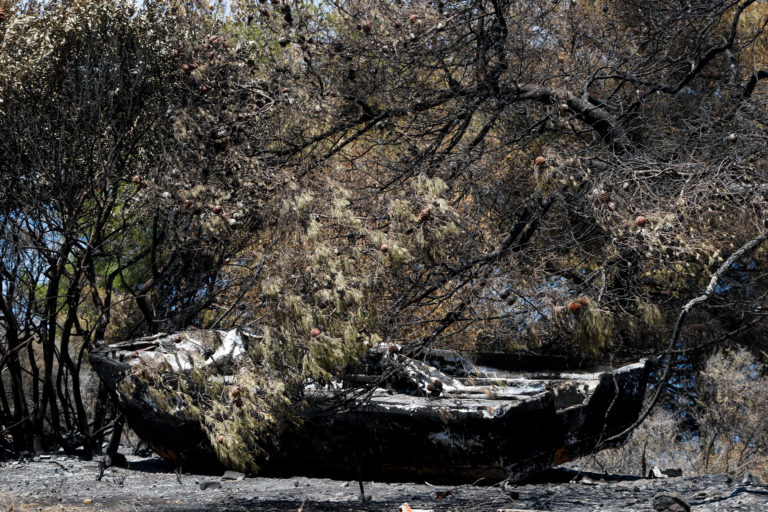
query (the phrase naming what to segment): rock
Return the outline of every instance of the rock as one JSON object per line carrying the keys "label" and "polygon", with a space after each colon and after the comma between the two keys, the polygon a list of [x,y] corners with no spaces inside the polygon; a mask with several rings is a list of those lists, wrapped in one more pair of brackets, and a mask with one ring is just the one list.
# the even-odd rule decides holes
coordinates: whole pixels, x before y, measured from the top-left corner
{"label": "rock", "polygon": [[666,476],[672,478],[677,477],[681,477],[683,473],[682,469],[676,468],[672,468],[668,469],[662,470],[662,473]]}
{"label": "rock", "polygon": [[222,486],[220,482],[212,481],[201,481],[197,484],[201,490],[216,489],[220,489],[223,487]]}
{"label": "rock", "polygon": [[666,478],[667,476],[656,466],[649,471],[647,478],[649,479],[662,478]]}
{"label": "rock", "polygon": [[242,473],[235,471],[227,470],[229,471],[225,471],[221,478],[223,479],[221,480],[227,480],[242,481],[245,477],[246,476]]}
{"label": "rock", "polygon": [[658,512],[690,512],[691,508],[690,504],[681,496],[675,493],[660,493],[654,497],[653,502],[654,510]]}

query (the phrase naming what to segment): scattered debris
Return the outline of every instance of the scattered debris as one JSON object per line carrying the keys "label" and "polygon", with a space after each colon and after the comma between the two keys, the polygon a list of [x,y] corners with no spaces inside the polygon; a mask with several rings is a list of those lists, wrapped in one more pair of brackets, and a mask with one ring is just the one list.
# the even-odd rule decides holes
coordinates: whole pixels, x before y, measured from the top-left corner
{"label": "scattered debris", "polygon": [[398,508],[398,512],[434,512],[434,510],[432,509],[420,509],[412,508],[408,503],[404,503]]}
{"label": "scattered debris", "polygon": [[647,478],[651,479],[658,478],[668,478],[681,477],[683,473],[681,469],[677,468],[673,468],[661,470],[658,466],[654,466],[648,473]]}
{"label": "scattered debris", "polygon": [[[402,483],[366,482],[366,489],[375,499],[360,504],[357,485],[342,486],[343,482],[329,479],[247,477],[240,481],[226,481],[219,490],[200,491],[193,479],[206,480],[213,478],[190,474],[183,485],[178,485],[173,467],[156,456],[146,458],[128,454],[130,468],[118,472],[126,478],[123,486],[114,485],[109,476],[99,483],[92,479],[98,463],[54,453],[50,459],[0,461],[0,510],[37,510],[24,505],[34,502],[43,510],[130,510],[136,512],[154,512],[158,510],[186,510],[207,510],[213,512],[235,512],[245,510],[266,510],[284,512],[323,510],[381,511],[396,512],[402,504],[408,504],[412,512],[427,510],[445,511],[449,510],[523,512],[593,512],[597,510],[659,512],[654,507],[656,502],[666,512],[692,511],[721,512],[768,510],[768,486],[753,484],[748,487],[727,476],[701,476],[650,480],[630,475],[607,475],[596,485],[574,485],[568,475],[548,481],[539,478],[535,484],[486,486],[460,485],[450,487],[452,494],[449,500],[438,500],[435,488],[421,483]],[[56,472],[60,464],[69,470]],[[673,495],[665,501],[658,497]],[[84,504],[84,499],[92,500],[90,504]]]}
{"label": "scattered debris", "polygon": [[741,483],[741,485],[746,486],[761,485],[761,483],[758,478],[751,473],[748,472],[744,477]]}

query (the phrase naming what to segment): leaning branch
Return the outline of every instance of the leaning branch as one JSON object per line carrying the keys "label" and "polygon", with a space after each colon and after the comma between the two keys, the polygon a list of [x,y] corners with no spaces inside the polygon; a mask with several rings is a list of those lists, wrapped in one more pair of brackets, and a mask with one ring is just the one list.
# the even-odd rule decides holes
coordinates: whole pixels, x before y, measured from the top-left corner
{"label": "leaning branch", "polygon": [[620,123],[602,107],[594,104],[587,99],[583,99],[565,89],[531,84],[518,86],[515,90],[505,92],[505,96],[508,102],[521,101],[534,101],[550,105],[555,105],[564,110],[573,112],[577,118],[595,130],[605,142],[611,146],[617,153],[628,153],[632,151],[632,145]]}

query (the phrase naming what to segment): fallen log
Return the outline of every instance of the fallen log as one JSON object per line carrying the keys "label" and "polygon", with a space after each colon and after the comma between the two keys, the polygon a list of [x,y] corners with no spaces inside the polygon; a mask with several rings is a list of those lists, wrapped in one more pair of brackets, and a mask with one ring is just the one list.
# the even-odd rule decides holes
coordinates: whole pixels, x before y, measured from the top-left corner
{"label": "fallen log", "polygon": [[[365,359],[362,373],[351,374],[331,386],[304,389],[302,421],[282,431],[271,452],[260,460],[261,474],[318,476],[350,479],[456,481],[519,479],[591,452],[600,441],[624,429],[638,417],[644,396],[648,371],[643,361],[616,369],[600,368],[580,372],[546,371],[511,372],[487,366],[488,357],[481,357],[486,366],[477,366],[465,355],[441,351],[422,353],[418,359],[388,350],[373,351]],[[229,331],[192,331],[146,338],[99,347],[90,354],[91,364],[112,393],[132,429],[161,456],[190,470],[220,471],[224,468],[202,427],[181,410],[159,405],[134,377],[138,369],[150,367],[182,376],[196,367],[207,367],[216,378],[233,380],[237,361],[259,337],[233,329]],[[620,438],[612,446],[626,442]]]}

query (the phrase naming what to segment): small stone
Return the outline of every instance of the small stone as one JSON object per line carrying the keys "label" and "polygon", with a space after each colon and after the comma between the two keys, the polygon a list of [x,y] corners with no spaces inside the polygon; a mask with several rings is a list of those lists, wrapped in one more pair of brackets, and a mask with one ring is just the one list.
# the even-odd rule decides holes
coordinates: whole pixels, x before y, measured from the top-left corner
{"label": "small stone", "polygon": [[690,504],[681,496],[675,493],[660,493],[654,497],[653,502],[654,510],[658,512],[690,512],[691,508]]}
{"label": "small stone", "polygon": [[198,485],[201,490],[214,489],[220,489],[223,487],[222,486],[220,482],[210,481],[201,481]]}
{"label": "small stone", "polygon": [[91,498],[87,498],[83,500],[83,504],[88,505],[90,505],[91,504],[93,500]]}
{"label": "small stone", "polygon": [[227,470],[222,476],[222,480],[227,480],[242,481],[245,477],[246,476],[242,473],[235,471]]}

